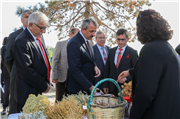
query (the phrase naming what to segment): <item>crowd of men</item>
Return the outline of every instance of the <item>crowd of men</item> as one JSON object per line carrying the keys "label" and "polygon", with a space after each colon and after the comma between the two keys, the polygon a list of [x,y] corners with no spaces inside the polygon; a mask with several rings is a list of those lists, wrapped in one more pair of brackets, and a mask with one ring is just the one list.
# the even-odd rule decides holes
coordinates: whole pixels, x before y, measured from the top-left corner
{"label": "crowd of men", "polygon": [[[116,33],[116,38],[117,46],[111,48],[105,44],[106,42],[106,34],[102,31],[98,31],[98,25],[96,21],[91,18],[88,18],[82,21],[81,28],[71,28],[69,34],[69,39],[57,42],[54,53],[53,52],[52,66],[50,66],[44,40],[42,34],[45,33],[48,25],[48,18],[43,12],[32,12],[27,10],[22,13],[21,21],[24,27],[12,33],[11,33],[7,39],[6,49],[3,61],[3,63],[10,75],[10,86],[9,84],[10,91],[5,90],[5,94],[10,92],[10,97],[9,104],[5,103],[2,114],[6,114],[6,109],[9,105],[9,114],[20,113],[30,93],[31,94],[39,95],[37,94],[47,93],[50,89],[50,70],[52,70],[52,80],[56,85],[56,98],[54,102],[61,101],[64,95],[76,94],[80,91],[90,94],[97,83],[98,82],[105,78],[111,78],[117,81],[120,87],[126,82],[127,84],[134,76],[137,82],[137,78],[140,80],[144,75],[142,70],[146,69],[145,65],[147,65],[147,63],[142,66],[145,61],[150,59],[154,60],[153,55],[156,53],[151,52],[153,48],[150,50],[143,50],[152,55],[149,59],[143,59],[146,54],[142,53],[141,60],[138,65],[137,64],[135,70],[133,69],[138,59],[138,52],[127,44],[129,37],[128,31],[125,29],[118,29]],[[118,89],[112,82],[104,82],[94,91],[100,90],[101,94],[112,94],[118,97]],[[159,44],[150,40],[143,43],[153,42],[148,44],[145,48],[150,48],[152,43]],[[95,36],[96,43],[94,46],[91,40]],[[136,88],[136,95],[138,94],[138,84],[132,88]],[[174,52],[174,61],[179,64]],[[150,12],[155,14],[157,12],[148,10],[143,12]],[[162,41],[162,43],[166,48],[166,42]],[[141,15],[137,17],[141,20],[143,20]],[[170,48],[169,52],[172,54],[173,50]],[[130,71],[136,72],[132,76]],[[141,32],[137,32],[139,33],[138,37],[140,38]],[[148,65],[148,69],[151,70],[150,65]],[[143,77],[141,83],[145,81]],[[133,108],[133,112],[138,111]],[[136,96],[134,96],[134,100],[136,101]],[[146,115],[148,117],[155,115]],[[137,116],[132,113],[133,117]],[[180,69],[177,65],[176,69]],[[123,73],[122,72],[127,70],[127,72]],[[141,23],[136,25],[142,25]],[[158,59],[154,61],[160,61]],[[177,85],[176,88],[180,88]],[[169,78],[167,78],[168,82]]]}
{"label": "crowd of men", "polygon": [[[3,62],[4,66],[10,74],[10,82],[8,87],[10,91],[5,90],[5,95],[7,92],[10,98],[3,100],[5,101],[9,100],[8,104],[4,103],[2,115],[6,113],[6,108],[9,107],[9,114],[17,113],[21,112],[24,105],[29,94],[34,94],[36,95],[48,92],[50,88],[49,84],[50,78],[50,68],[52,67],[52,82],[56,83],[56,102],[62,100],[63,95],[72,94],[76,94],[80,91],[90,94],[93,89],[95,84],[101,80],[105,78],[112,78],[116,80],[120,72],[132,68],[135,63],[137,59],[137,51],[127,45],[128,39],[128,31],[124,29],[119,29],[116,34],[117,41],[118,45],[111,49],[109,46],[105,45],[106,41],[106,34],[102,31],[97,31],[98,25],[95,20],[90,18],[86,19],[82,22],[81,28],[74,28],[70,29],[69,35],[69,39],[62,41],[57,42],[55,49],[53,54],[52,65],[50,66],[47,53],[45,46],[44,40],[42,34],[46,32],[46,28],[48,24],[48,19],[46,15],[40,12],[35,12],[33,13],[29,10],[25,10],[22,14],[21,20],[23,27],[15,32],[11,33],[7,39],[6,49],[4,58]],[[97,88],[103,93],[110,93],[116,95],[118,94],[117,88],[110,83],[104,83]],[[124,81],[118,83],[121,85],[125,82],[132,80],[131,77],[128,77],[124,79]],[[91,39],[95,36],[96,45],[92,45]]]}

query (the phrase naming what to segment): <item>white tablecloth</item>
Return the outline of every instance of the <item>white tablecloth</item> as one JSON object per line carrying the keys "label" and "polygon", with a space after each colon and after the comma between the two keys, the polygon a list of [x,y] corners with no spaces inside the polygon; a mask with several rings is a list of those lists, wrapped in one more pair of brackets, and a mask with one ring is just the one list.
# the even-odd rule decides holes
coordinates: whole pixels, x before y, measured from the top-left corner
{"label": "white tablecloth", "polygon": [[18,119],[18,115],[21,115],[21,113],[13,113],[15,114],[10,114],[8,117],[8,119]]}

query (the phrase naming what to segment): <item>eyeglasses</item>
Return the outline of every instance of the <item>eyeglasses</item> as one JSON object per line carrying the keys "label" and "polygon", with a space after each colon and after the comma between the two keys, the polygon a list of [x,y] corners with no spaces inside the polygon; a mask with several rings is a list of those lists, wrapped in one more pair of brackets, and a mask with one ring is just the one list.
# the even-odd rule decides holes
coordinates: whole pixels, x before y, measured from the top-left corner
{"label": "eyeglasses", "polygon": [[106,39],[106,37],[96,37],[99,39]]}
{"label": "eyeglasses", "polygon": [[32,23],[34,24],[39,28],[41,29],[39,30],[44,30],[48,27],[42,27],[36,24],[37,23]]}
{"label": "eyeglasses", "polygon": [[122,39],[116,38],[118,39],[115,39],[121,41],[119,40],[123,41],[126,41],[126,39]]}

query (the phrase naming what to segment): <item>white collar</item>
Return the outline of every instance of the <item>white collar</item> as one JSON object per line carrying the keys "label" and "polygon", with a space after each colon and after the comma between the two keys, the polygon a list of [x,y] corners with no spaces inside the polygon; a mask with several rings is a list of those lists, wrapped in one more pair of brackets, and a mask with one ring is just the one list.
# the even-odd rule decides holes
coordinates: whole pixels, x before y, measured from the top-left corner
{"label": "white collar", "polygon": [[27,26],[27,29],[30,33],[32,36],[35,41],[37,37],[35,37],[31,32]]}
{"label": "white collar", "polygon": [[86,43],[87,40],[84,36],[81,31],[78,32],[81,34],[85,41]]}

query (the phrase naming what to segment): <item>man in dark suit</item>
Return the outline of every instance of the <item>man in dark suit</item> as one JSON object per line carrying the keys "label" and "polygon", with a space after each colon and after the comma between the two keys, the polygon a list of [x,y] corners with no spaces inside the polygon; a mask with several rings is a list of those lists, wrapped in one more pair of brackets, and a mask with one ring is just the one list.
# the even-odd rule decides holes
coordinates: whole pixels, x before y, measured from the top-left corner
{"label": "man in dark suit", "polygon": [[97,67],[94,61],[94,54],[90,40],[92,39],[95,34],[97,28],[97,24],[93,19],[89,18],[89,19],[84,20],[81,27],[81,31],[76,34],[69,42],[67,46],[67,50],[68,64],[69,65],[67,77],[67,82],[66,84],[68,88],[69,93],[72,94],[76,94],[80,91],[84,91],[90,94],[94,87],[93,85],[94,77],[98,77],[100,75],[100,71]]}
{"label": "man in dark suit", "polygon": [[48,59],[47,54],[45,51],[45,46],[44,46],[39,38],[43,36],[41,35],[46,32],[46,28],[48,24],[48,17],[44,14],[41,12],[33,12],[29,17],[28,22],[28,26],[16,39],[14,43],[14,55],[15,67],[17,75],[16,82],[15,82],[17,86],[16,92],[17,97],[16,102],[17,100],[17,109],[18,113],[21,111],[29,95],[30,94],[34,94],[37,96],[38,94],[42,94],[42,92],[46,93],[48,92],[50,88],[49,84],[50,74],[50,67]]}
{"label": "man in dark suit", "polygon": [[[107,59],[110,47],[106,45],[105,46],[106,38],[105,34],[101,31],[97,31],[95,36],[96,42],[96,43],[93,47],[94,52],[94,56],[95,62],[97,66],[100,70],[101,71],[101,75],[99,77],[95,78],[94,84],[98,84],[96,83],[98,82],[103,79],[104,79],[104,72],[105,66]],[[103,84],[101,84],[97,87],[101,90],[103,90]]]}
{"label": "man in dark suit", "polygon": [[13,46],[15,39],[23,30],[24,29],[27,27],[28,23],[28,19],[31,13],[33,13],[29,10],[26,10],[22,13],[21,17],[21,21],[23,25],[23,28],[20,29],[14,32],[9,35],[8,40],[6,47],[5,60],[5,65],[7,69],[10,74],[10,92],[9,109],[9,114],[17,113],[17,111],[16,107],[17,107],[15,99],[16,98],[15,93],[15,86],[16,88],[15,81],[16,75],[15,70],[15,66],[13,53],[14,49],[13,51]]}
{"label": "man in dark suit", "polygon": [[[128,40],[128,31],[124,29],[119,29],[116,34],[116,40],[118,44],[118,46],[113,48],[109,50],[109,53],[106,64],[104,75],[105,78],[111,78],[115,80],[119,79],[118,78],[118,75],[123,71],[128,69],[133,68],[137,60],[138,56],[137,51],[127,45]],[[115,94],[113,95],[117,96],[119,91],[118,90],[116,86],[112,83],[110,82],[106,82],[103,84],[105,84],[103,89],[105,93]],[[127,83],[132,80],[132,77],[130,76],[126,77],[128,78],[124,78],[121,83],[119,83],[120,88],[121,86],[125,81]]]}

